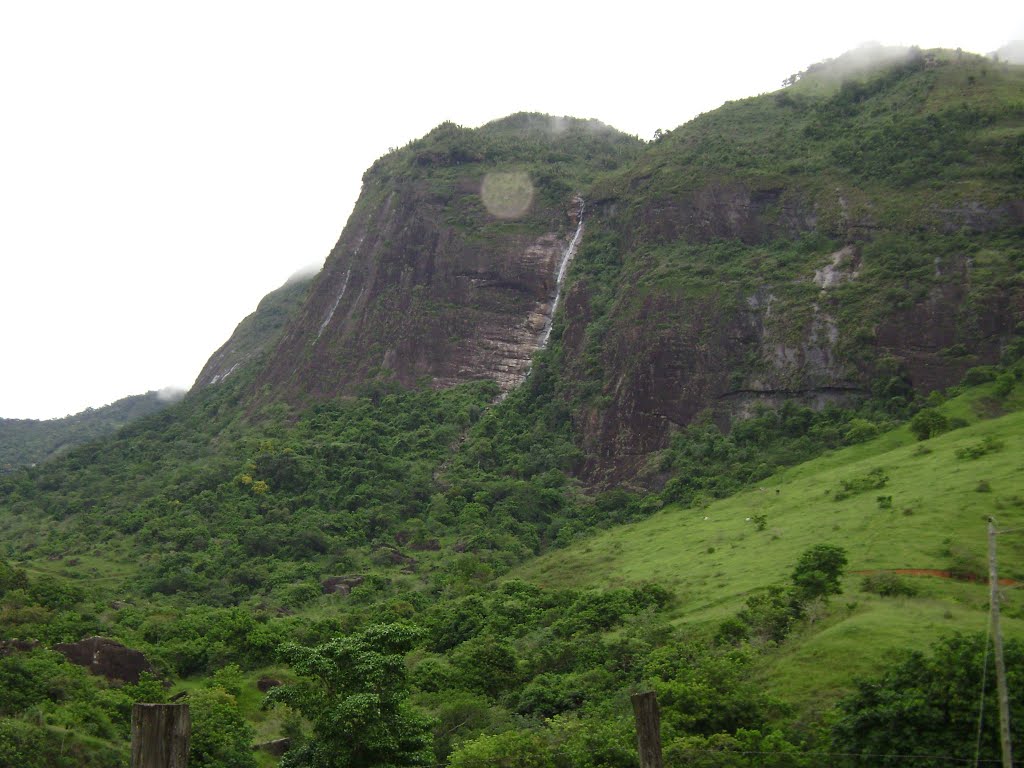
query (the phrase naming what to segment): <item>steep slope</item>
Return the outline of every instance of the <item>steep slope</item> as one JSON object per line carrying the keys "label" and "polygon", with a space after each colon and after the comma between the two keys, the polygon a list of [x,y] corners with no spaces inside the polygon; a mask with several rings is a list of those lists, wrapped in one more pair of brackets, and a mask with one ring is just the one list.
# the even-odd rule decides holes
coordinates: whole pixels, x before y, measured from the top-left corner
{"label": "steep slope", "polygon": [[223,381],[236,372],[243,366],[254,364],[277,342],[287,320],[303,303],[308,293],[313,276],[300,274],[291,278],[282,286],[264,297],[259,303],[256,310],[241,321],[228,340],[209,359],[198,376],[193,386],[194,391]]}
{"label": "steep slope", "polygon": [[614,168],[637,153],[640,143],[597,122],[537,115],[516,115],[472,131],[446,123],[418,141],[379,160],[365,175],[362,194],[342,235],[311,290],[309,299],[286,331],[256,385],[290,401],[317,400],[353,391],[359,384],[383,375],[409,387],[423,380],[438,388],[476,379],[494,379],[505,392],[525,377],[533,353],[545,342],[557,294],[559,271],[585,218],[585,204],[577,195],[598,171]]}
{"label": "steep slope", "polygon": [[761,404],[772,406],[791,398],[816,406],[869,394],[889,400],[955,384],[969,367],[998,360],[1024,314],[1021,249],[1024,214],[1024,70],[965,55],[905,51],[895,64],[873,68],[843,59],[809,69],[795,84],[776,93],[729,104],[659,138],[636,163],[598,183],[588,194],[592,215],[570,279],[562,341],[566,387],[573,393],[589,481],[614,483],[642,473],[651,453],[666,446],[671,434],[709,408],[721,426]]}

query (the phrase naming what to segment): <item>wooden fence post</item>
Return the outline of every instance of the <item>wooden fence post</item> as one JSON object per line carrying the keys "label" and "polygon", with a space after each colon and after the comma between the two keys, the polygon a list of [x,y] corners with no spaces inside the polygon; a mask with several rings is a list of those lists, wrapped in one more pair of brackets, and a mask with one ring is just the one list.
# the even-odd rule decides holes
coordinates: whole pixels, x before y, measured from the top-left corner
{"label": "wooden fence post", "polygon": [[640,768],[663,768],[660,732],[660,715],[655,692],[632,694],[631,699],[635,715]]}
{"label": "wooden fence post", "polygon": [[191,725],[188,704],[158,704],[134,703],[132,712],[131,735],[131,768],[187,768]]}

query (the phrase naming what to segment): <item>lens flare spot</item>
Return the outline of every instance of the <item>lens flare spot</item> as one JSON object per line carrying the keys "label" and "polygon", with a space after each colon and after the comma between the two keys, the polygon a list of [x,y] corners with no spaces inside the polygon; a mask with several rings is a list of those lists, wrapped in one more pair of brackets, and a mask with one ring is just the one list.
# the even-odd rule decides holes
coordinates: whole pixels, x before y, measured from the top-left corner
{"label": "lens flare spot", "polygon": [[534,194],[534,186],[525,172],[494,172],[486,175],[482,183],[481,194],[483,203],[491,214],[501,219],[512,219],[520,217],[529,210]]}

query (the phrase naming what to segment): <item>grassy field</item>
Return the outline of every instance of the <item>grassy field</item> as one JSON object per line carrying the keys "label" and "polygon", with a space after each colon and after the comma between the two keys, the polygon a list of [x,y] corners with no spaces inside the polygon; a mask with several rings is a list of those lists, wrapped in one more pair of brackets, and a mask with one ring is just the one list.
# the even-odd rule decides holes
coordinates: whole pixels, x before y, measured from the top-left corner
{"label": "grassy field", "polygon": [[[699,508],[668,507],[650,519],[607,532],[574,547],[549,554],[525,565],[514,575],[544,586],[611,587],[654,581],[672,590],[678,599],[672,615],[675,624],[710,628],[739,611],[747,597],[768,585],[785,583],[801,553],[818,542],[845,547],[849,560],[843,594],[832,599],[829,612],[766,655],[761,673],[772,691],[801,708],[822,705],[849,688],[855,677],[875,671],[899,649],[926,649],[938,635],[986,630],[988,611],[987,584],[924,576],[902,576],[918,590],[914,597],[885,598],[862,591],[860,571],[898,569],[951,570],[985,576],[987,569],[987,519],[991,514],[1005,533],[998,540],[1000,576],[1024,581],[1024,411],[988,418],[995,412],[1020,406],[1019,399],[998,405],[984,386],[945,404],[942,409],[949,417],[973,421],[970,425],[918,443],[905,426],[865,443],[832,453],[773,476],[759,487]],[[1024,639],[1024,600],[1016,587],[1005,587],[1003,634]],[[995,448],[977,458],[962,457],[963,450],[987,445]],[[762,531],[751,518],[767,517]]]}

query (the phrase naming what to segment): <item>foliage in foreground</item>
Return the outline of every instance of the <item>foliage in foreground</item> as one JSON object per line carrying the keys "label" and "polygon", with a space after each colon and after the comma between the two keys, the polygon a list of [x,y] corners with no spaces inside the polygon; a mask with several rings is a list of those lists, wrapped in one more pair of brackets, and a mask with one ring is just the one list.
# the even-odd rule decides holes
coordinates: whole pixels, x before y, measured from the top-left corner
{"label": "foliage in foreground", "polygon": [[[939,768],[953,761],[968,763],[975,759],[976,746],[980,746],[979,759],[989,764],[998,764],[1000,759],[999,724],[994,666],[987,637],[980,634],[945,637],[934,645],[930,654],[912,653],[877,678],[861,682],[855,694],[842,701],[839,706],[840,715],[832,730],[832,751],[860,756],[843,759],[839,764],[852,767],[867,765],[896,768],[910,764],[924,768]],[[1024,645],[1016,641],[1008,641],[1004,650],[1010,696],[1011,722],[1015,727],[1012,741],[1019,743],[1019,722],[1024,713],[1021,691],[1024,684]],[[979,710],[983,713],[983,728],[979,735]]]}
{"label": "foliage in foreground", "polygon": [[308,742],[288,752],[282,762],[283,768],[373,768],[377,766],[423,766],[432,765],[430,721],[409,707],[404,656],[413,646],[419,634],[412,627],[398,624],[381,624],[368,627],[359,633],[337,638],[314,648],[286,644],[281,653],[303,679],[299,684],[276,688],[268,695],[268,702],[288,705],[313,723],[313,733]]}

